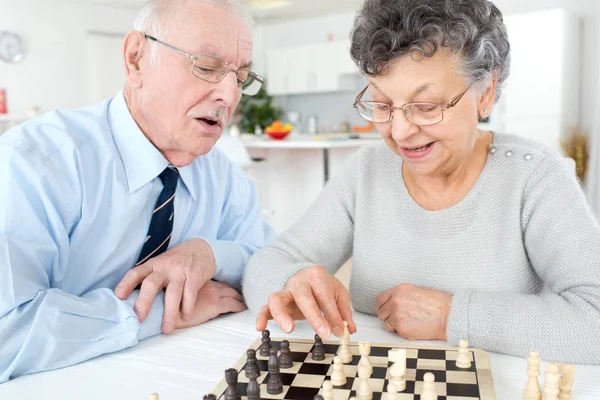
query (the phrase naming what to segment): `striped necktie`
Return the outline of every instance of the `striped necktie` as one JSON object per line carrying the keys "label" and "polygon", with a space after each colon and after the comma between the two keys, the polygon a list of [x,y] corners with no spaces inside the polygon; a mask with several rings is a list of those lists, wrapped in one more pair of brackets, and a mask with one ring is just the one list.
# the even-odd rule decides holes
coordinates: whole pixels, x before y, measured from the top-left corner
{"label": "striped necktie", "polygon": [[168,248],[169,243],[172,233],[174,214],[174,198],[179,174],[176,168],[167,167],[159,176],[163,184],[163,189],[157,201],[151,220],[149,229],[141,252],[136,265],[137,266],[162,253]]}

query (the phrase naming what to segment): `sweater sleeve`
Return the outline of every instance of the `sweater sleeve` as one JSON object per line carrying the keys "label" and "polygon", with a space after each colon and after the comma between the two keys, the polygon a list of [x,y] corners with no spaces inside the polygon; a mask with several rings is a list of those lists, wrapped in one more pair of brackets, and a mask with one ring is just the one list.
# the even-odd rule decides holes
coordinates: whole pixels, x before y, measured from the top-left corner
{"label": "sweater sleeve", "polygon": [[246,268],[243,280],[243,294],[248,307],[252,312],[258,312],[267,301],[270,294],[284,289],[289,279],[299,271],[315,265],[321,265],[333,274],[347,261],[352,253],[356,191],[356,174],[358,151],[350,159],[341,172],[333,177],[299,221],[270,245],[257,252],[251,259]]}
{"label": "sweater sleeve", "polygon": [[524,245],[532,267],[544,283],[538,294],[517,294],[513,293],[464,291],[455,293],[448,325],[448,341],[455,346],[462,337],[468,339],[471,346],[524,357],[531,350],[538,350],[543,359],[556,361],[600,365],[600,226],[588,206],[576,176],[558,156],[547,156],[531,175],[524,191],[521,212],[521,222]]}

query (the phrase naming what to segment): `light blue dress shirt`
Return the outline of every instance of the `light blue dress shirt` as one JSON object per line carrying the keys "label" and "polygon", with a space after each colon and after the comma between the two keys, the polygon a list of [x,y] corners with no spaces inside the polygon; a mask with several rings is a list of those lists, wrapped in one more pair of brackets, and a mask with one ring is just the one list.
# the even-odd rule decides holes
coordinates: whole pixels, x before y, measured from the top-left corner
{"label": "light blue dress shirt", "polygon": [[[169,163],[143,134],[131,116],[122,93],[115,97],[97,106],[76,110],[51,112],[15,128],[0,136],[0,383],[21,375],[72,365],[105,353],[117,351],[134,345],[140,340],[160,333],[164,301],[162,292],[157,296],[148,319],[140,324],[133,309],[138,290],[125,301],[120,300],[112,293],[115,287],[136,262],[148,230],[153,208],[163,186],[158,176]],[[194,238],[204,238],[214,250],[217,269],[215,278],[237,288],[240,284],[244,268],[250,256],[275,235],[269,226],[263,223],[255,189],[243,171],[234,165],[218,150],[214,149],[184,168],[179,168],[180,178],[175,197],[175,219],[170,247]]]}

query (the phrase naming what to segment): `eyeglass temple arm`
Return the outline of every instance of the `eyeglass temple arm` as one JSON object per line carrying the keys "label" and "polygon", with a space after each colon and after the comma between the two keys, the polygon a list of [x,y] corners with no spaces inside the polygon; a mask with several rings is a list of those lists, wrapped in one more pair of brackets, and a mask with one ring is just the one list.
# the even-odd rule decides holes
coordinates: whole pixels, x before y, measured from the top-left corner
{"label": "eyeglass temple arm", "polygon": [[356,106],[356,105],[364,94],[368,88],[368,84],[356,97],[354,102],[354,106]]}

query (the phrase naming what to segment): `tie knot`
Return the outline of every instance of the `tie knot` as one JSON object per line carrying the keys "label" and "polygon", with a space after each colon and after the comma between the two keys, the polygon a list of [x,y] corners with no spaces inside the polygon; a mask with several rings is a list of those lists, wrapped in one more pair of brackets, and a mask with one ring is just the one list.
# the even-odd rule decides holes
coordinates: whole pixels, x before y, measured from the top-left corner
{"label": "tie knot", "polygon": [[159,176],[162,182],[164,187],[171,189],[175,189],[177,185],[178,177],[179,176],[178,171],[176,168],[167,167]]}

